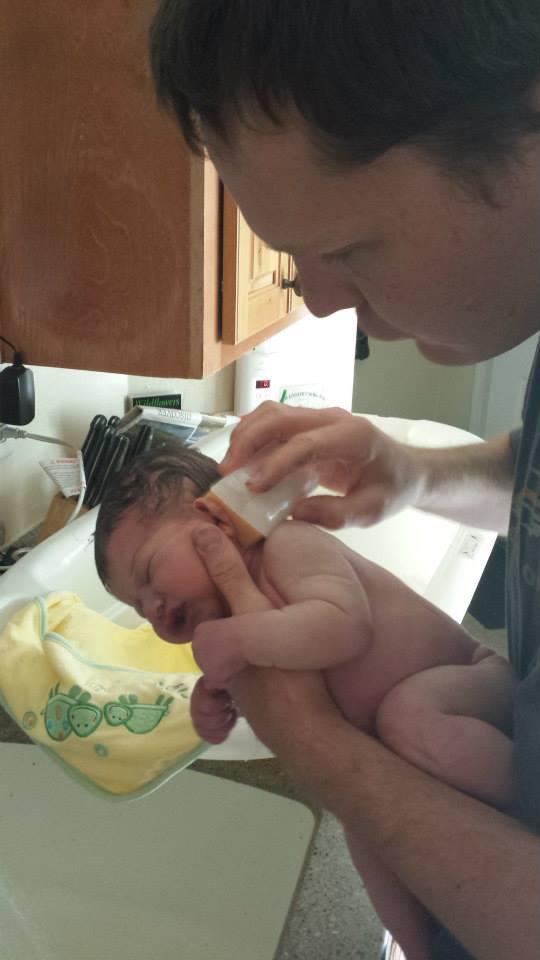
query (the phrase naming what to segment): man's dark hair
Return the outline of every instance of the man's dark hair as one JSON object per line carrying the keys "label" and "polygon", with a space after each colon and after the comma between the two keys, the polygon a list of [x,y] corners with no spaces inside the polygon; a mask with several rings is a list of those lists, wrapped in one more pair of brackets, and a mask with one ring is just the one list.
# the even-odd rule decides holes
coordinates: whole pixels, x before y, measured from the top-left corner
{"label": "man's dark hair", "polygon": [[215,461],[194,449],[171,443],[154,448],[136,457],[114,477],[105,490],[97,518],[94,542],[95,564],[101,580],[106,583],[108,574],[107,561],[107,550],[111,536],[128,509],[137,506],[143,515],[160,514],[166,511],[173,500],[181,505],[186,495],[184,481],[189,478],[201,495],[220,479]]}
{"label": "man's dark hair", "polygon": [[198,153],[201,148],[199,120],[227,141],[236,120],[249,124],[254,108],[279,126],[288,107],[293,106],[307,123],[308,132],[322,159],[333,164],[367,163],[397,144],[420,144],[450,173],[468,179],[515,157],[517,144],[524,135],[540,131],[540,113],[532,103],[531,90],[540,73],[540,0],[161,0],[151,31],[151,61],[159,100],[174,110],[189,146]]}

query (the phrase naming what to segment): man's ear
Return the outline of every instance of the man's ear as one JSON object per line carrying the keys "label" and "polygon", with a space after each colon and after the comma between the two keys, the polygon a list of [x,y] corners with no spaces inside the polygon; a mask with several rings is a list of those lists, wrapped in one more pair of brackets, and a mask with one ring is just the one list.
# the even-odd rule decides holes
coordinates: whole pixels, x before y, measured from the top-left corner
{"label": "man's ear", "polygon": [[207,514],[209,520],[214,523],[231,539],[235,539],[236,533],[228,514],[221,504],[212,497],[201,496],[194,500],[193,507],[203,513]]}

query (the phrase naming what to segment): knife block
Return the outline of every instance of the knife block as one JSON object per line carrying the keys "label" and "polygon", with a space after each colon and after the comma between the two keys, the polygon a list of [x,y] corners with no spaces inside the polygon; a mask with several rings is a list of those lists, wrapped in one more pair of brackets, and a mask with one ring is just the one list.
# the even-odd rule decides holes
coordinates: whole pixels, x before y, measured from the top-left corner
{"label": "knife block", "polygon": [[[41,527],[38,537],[37,542],[41,542],[65,526],[75,507],[77,501],[76,497],[65,498],[59,491],[53,498]],[[89,511],[88,507],[82,504],[79,516]]]}

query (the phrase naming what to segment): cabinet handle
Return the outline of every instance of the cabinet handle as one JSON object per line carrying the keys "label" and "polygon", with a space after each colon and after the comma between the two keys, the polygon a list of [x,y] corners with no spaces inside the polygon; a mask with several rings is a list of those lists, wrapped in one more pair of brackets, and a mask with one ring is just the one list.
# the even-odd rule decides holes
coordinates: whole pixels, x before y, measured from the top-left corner
{"label": "cabinet handle", "polygon": [[294,279],[282,278],[281,283],[282,289],[292,289],[298,298],[302,296],[300,282],[297,274]]}

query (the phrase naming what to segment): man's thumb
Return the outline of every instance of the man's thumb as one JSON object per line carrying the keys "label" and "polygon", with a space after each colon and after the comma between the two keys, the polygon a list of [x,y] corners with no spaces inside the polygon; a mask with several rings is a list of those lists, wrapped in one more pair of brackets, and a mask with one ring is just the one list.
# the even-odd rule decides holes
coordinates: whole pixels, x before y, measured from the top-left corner
{"label": "man's thumb", "polygon": [[197,528],[192,535],[194,545],[211,579],[225,599],[232,613],[237,615],[270,609],[272,605],[254,583],[238,551],[232,542],[215,526],[209,524]]}

